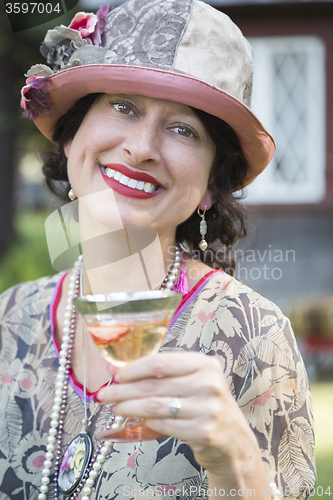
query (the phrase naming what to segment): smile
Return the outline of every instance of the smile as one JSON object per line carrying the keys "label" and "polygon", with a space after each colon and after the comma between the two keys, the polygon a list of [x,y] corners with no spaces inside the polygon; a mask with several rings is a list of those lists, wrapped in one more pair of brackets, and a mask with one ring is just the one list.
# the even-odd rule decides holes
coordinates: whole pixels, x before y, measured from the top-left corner
{"label": "smile", "polygon": [[154,193],[158,189],[158,185],[150,182],[145,182],[141,180],[137,180],[129,177],[125,175],[118,171],[108,167],[103,167],[104,172],[107,177],[113,179],[117,181],[124,186],[149,194]]}
{"label": "smile", "polygon": [[152,198],[164,192],[165,188],[159,184],[157,180],[146,172],[133,170],[122,164],[114,163],[108,164],[100,165],[100,169],[105,182],[114,190],[120,194],[127,197],[141,199],[147,199]]}

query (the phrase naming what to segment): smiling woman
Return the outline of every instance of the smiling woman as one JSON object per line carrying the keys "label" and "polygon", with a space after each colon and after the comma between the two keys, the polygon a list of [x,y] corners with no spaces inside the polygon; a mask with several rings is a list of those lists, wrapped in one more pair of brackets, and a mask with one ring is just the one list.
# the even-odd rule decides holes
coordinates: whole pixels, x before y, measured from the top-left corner
{"label": "smiling woman", "polygon": [[[227,16],[200,0],[129,0],[112,11],[105,5],[95,14],[78,13],[69,27],[61,26],[47,32],[41,51],[50,67],[40,63],[29,69],[20,104],[41,131],[58,148],[44,155],[44,172],[49,188],[64,198],[68,196],[80,229],[82,254],[70,271],[15,287],[0,297],[2,343],[0,347],[0,432],[2,436],[0,492],[19,499],[76,498],[84,500],[162,495],[181,499],[266,496],[307,499],[315,483],[313,425],[309,388],[306,374],[289,322],[276,306],[223,271],[232,269],[232,262],[221,259],[221,248],[230,256],[239,237],[245,234],[244,216],[235,193],[254,180],[268,164],[276,148],[273,139],[249,109],[252,77],[252,49],[242,34]],[[95,307],[94,318],[103,319],[93,292],[129,292],[149,288],[181,292],[183,296],[160,351],[117,368],[103,358],[73,305],[86,301]],[[146,442],[116,443],[105,439],[105,431],[122,424],[124,417],[144,418],[152,436],[162,432],[163,438]],[[139,330],[139,323],[113,324],[118,342],[131,343],[131,351],[144,352],[138,338],[130,341],[131,329]],[[32,452],[46,458],[42,466],[21,474]],[[102,330],[104,346],[117,342],[100,322],[89,327],[95,334]]]}
{"label": "smiling woman", "polygon": [[[175,235],[177,226],[185,221],[199,206],[201,210],[210,209],[213,203],[213,195],[208,187],[209,177],[215,154],[215,147],[204,126],[189,106],[170,101],[141,96],[121,96],[103,94],[94,103],[84,118],[78,131],[73,138],[65,144],[64,150],[68,160],[68,176],[76,195],[80,198],[103,190],[108,186],[113,189],[117,206],[124,226],[148,226],[156,229],[160,239],[167,248],[175,244]],[[96,221],[112,229],[112,215],[105,206],[101,214],[99,202],[95,212]],[[130,179],[142,182],[142,188],[133,188],[127,185]]]}
{"label": "smiling woman", "polygon": [[[208,183],[214,196],[214,203],[206,214],[208,229],[206,240],[211,244],[218,240],[229,249],[221,258],[221,249],[213,246],[209,249],[209,253],[205,254],[200,251],[201,259],[217,268],[232,270],[234,265],[232,246],[245,232],[243,210],[234,193],[243,184],[248,171],[248,164],[241,147],[239,139],[231,127],[222,120],[199,109],[182,106],[183,110],[190,112],[198,127],[203,137],[199,137],[195,129],[189,129],[189,124],[177,128],[178,133],[184,136],[185,128],[185,134],[209,143],[209,147],[215,147],[214,159],[210,168]],[[66,200],[70,189],[67,168],[67,158],[64,152],[64,146],[73,139],[86,114],[101,94],[89,94],[82,98],[65,114],[58,121],[53,134],[53,142],[59,145],[56,152],[51,151],[43,155],[44,162],[43,171],[46,177],[49,188],[62,199]],[[125,165],[117,164],[117,168],[103,169],[101,173],[119,182],[110,182],[110,186],[116,190],[123,189],[118,185],[126,182],[126,177],[133,180],[126,184],[132,188],[141,189],[143,192],[135,193],[131,190],[124,190],[130,196],[140,198],[150,197],[146,190],[156,191],[153,186],[162,189],[156,180],[145,172],[139,172],[128,169]],[[198,227],[200,219],[195,210],[184,222],[178,225],[176,229],[178,241],[186,246],[188,253],[198,254],[200,238]],[[108,123],[109,134],[114,134]],[[184,171],[184,163],[179,170]],[[133,183],[134,178],[137,182],[135,187]]]}

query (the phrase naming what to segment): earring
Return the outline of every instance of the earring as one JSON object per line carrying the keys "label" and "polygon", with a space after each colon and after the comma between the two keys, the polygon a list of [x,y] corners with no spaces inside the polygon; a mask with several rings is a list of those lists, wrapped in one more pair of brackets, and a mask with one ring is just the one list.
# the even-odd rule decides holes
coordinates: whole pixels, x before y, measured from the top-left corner
{"label": "earring", "polygon": [[76,199],[77,197],[73,189],[74,188],[71,188],[68,193],[68,196],[72,201]]}
{"label": "earring", "polygon": [[199,248],[203,251],[207,249],[208,245],[207,241],[205,240],[205,236],[207,232],[207,223],[205,219],[206,207],[206,205],[203,214],[200,213],[200,209],[198,206],[197,212],[199,216],[200,216],[202,220],[200,222],[200,230],[201,240],[199,244]]}

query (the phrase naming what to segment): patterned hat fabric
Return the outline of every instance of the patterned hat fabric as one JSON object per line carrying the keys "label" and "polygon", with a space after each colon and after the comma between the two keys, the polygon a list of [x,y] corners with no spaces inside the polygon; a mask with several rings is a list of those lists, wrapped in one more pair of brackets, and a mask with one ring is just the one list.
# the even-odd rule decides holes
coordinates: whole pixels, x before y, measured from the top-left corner
{"label": "patterned hat fabric", "polygon": [[275,151],[274,140],[250,110],[252,79],[252,48],[240,31],[228,16],[200,0],[129,0],[110,12],[108,6],[102,6],[96,14],[77,13],[69,27],[61,26],[47,32],[41,50],[49,65],[37,64],[28,71],[26,84],[22,90],[21,105],[46,137],[51,140],[57,120],[65,113],[82,97],[90,93],[101,93],[138,95],[175,101],[197,108],[220,118],[229,124],[238,135],[245,155],[249,163],[249,169],[244,185],[249,184],[268,165]]}

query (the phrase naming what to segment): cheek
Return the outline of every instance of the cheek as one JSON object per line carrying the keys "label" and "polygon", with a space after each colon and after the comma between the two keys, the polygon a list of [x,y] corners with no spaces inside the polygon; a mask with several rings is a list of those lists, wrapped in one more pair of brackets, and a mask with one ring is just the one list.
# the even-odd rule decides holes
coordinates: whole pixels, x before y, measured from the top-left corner
{"label": "cheek", "polygon": [[80,174],[82,169],[82,165],[84,164],[84,151],[80,148],[76,148],[76,146],[74,142],[67,158],[67,166],[68,176],[71,183],[73,186],[73,182],[77,179],[79,174]]}
{"label": "cheek", "polygon": [[73,140],[69,149],[68,160],[68,169],[69,175],[72,170],[79,171],[83,168],[87,159],[96,157],[101,150],[104,141],[103,132],[99,127],[90,127],[88,122],[81,126]]}
{"label": "cheek", "polygon": [[118,130],[114,125],[112,128],[112,124],[109,119],[100,113],[96,112],[99,110],[92,109],[86,116],[81,124],[81,125],[73,140],[73,144],[75,145],[76,153],[81,150],[85,150],[88,152],[98,152],[102,148],[112,142]]}
{"label": "cheek", "polygon": [[187,158],[182,164],[181,176],[182,180],[185,185],[192,186],[196,190],[201,193],[206,191],[208,184],[212,163],[211,157],[207,158],[207,155],[194,155],[190,158]]}

